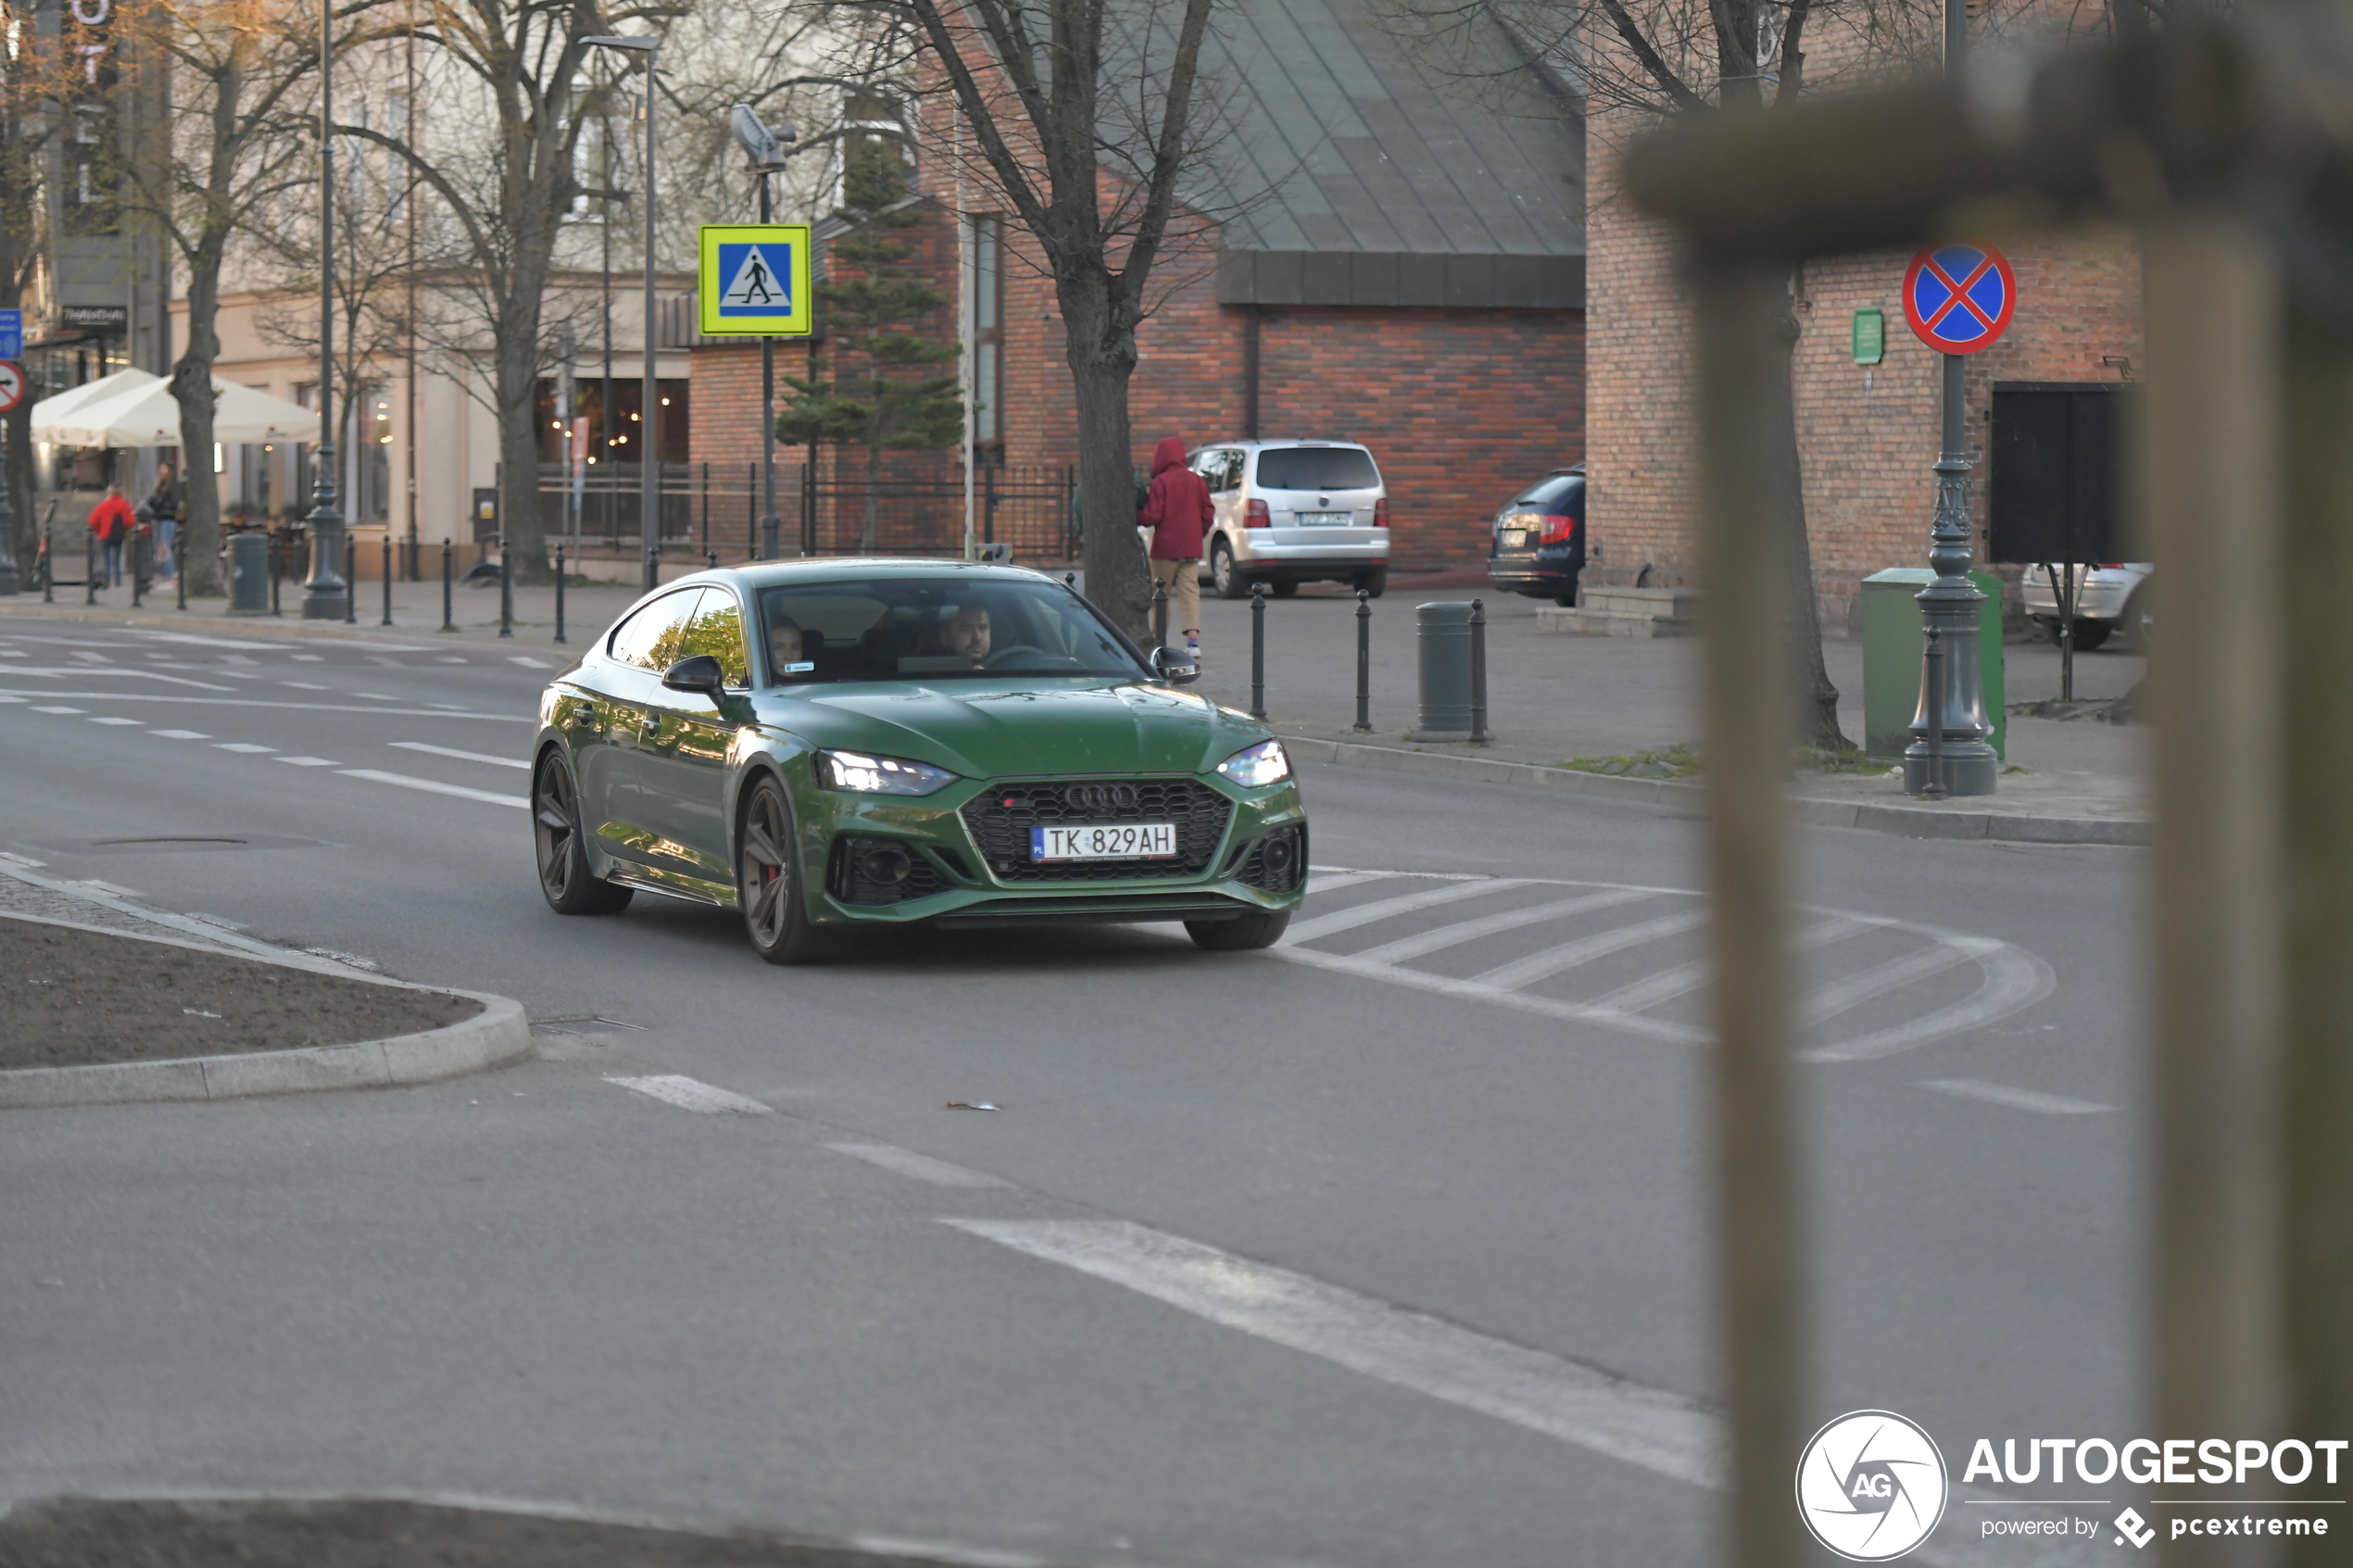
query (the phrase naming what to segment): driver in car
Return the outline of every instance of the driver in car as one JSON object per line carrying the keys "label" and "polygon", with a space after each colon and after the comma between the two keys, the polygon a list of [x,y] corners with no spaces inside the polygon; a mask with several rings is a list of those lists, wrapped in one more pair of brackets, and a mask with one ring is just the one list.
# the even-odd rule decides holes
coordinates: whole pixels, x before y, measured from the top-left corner
{"label": "driver in car", "polygon": [[970,659],[975,666],[982,662],[990,650],[991,633],[989,616],[985,607],[972,605],[958,608],[938,628],[938,640],[943,653]]}
{"label": "driver in car", "polygon": [[780,677],[787,673],[806,673],[811,667],[805,661],[803,631],[791,617],[781,615],[771,617],[769,628],[769,644],[772,670]]}

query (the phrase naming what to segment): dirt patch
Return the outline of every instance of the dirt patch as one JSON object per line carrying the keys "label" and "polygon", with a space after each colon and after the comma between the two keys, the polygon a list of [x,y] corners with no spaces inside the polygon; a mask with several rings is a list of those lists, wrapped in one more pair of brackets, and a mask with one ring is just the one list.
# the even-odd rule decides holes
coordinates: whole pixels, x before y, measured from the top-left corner
{"label": "dirt patch", "polygon": [[711,1536],[405,1502],[360,1499],[312,1503],[67,1500],[19,1507],[0,1522],[0,1568],[925,1568],[917,1560],[789,1542],[760,1535]]}
{"label": "dirt patch", "polygon": [[335,977],[242,957],[0,917],[0,1070],[162,1060],[346,1044],[437,1029],[479,1013],[480,1004],[470,999]]}

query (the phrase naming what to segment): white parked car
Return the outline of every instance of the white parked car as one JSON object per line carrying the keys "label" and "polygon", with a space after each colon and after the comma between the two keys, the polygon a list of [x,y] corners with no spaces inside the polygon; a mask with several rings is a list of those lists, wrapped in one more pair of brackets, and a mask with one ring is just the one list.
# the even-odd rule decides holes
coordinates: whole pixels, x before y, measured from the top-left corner
{"label": "white parked car", "polygon": [[1390,541],[1386,488],[1370,450],[1354,443],[1293,439],[1206,444],[1189,456],[1188,464],[1205,480],[1215,506],[1215,523],[1205,546],[1204,572],[1219,596],[1231,600],[1247,596],[1253,583],[1265,583],[1277,596],[1291,596],[1303,581],[1340,581],[1379,596],[1385,589]]}
{"label": "white parked car", "polygon": [[[2077,599],[2074,630],[2075,647],[2081,652],[2099,648],[2113,636],[2136,649],[2144,647],[2146,626],[2154,612],[2153,593],[2147,586],[2155,571],[2151,563],[2103,563],[2073,568]],[[2021,583],[2025,612],[2037,628],[2057,642],[2060,628],[2058,580],[2068,569],[2060,568],[2057,576],[2038,565],[2028,567]]]}

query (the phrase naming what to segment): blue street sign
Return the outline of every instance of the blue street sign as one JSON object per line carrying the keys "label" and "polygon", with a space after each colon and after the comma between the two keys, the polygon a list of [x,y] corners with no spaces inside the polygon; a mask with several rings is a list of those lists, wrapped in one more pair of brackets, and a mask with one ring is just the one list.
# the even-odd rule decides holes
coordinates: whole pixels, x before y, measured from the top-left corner
{"label": "blue street sign", "polygon": [[0,360],[17,360],[23,357],[23,313],[20,308],[0,309]]}
{"label": "blue street sign", "polygon": [[1971,354],[1997,341],[2008,325],[2017,302],[2017,283],[2007,259],[1991,247],[1955,243],[1916,255],[1905,278],[1903,299],[1907,322],[1920,341],[1942,353],[1958,355]]}
{"label": "blue street sign", "polygon": [[807,335],[813,324],[808,225],[705,225],[700,231],[698,282],[700,329],[705,335]]}

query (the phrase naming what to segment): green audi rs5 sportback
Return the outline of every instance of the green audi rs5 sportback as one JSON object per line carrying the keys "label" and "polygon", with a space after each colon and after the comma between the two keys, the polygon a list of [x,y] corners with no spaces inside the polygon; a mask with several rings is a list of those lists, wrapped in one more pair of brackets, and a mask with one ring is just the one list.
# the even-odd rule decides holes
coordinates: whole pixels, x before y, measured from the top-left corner
{"label": "green audi rs5 sportback", "polygon": [[647,596],[543,694],[531,800],[540,883],[550,906],[566,914],[616,912],[637,888],[741,909],[753,947],[772,963],[820,960],[860,927],[1067,921],[1180,921],[1204,948],[1259,948],[1277,940],[1302,896],[1308,847],[1304,811],[1282,746],[1262,723],[1176,688],[1195,673],[1165,649],[1146,655],[1063,583],[1027,570],[939,561],[857,559],[760,564],[696,574]]}

